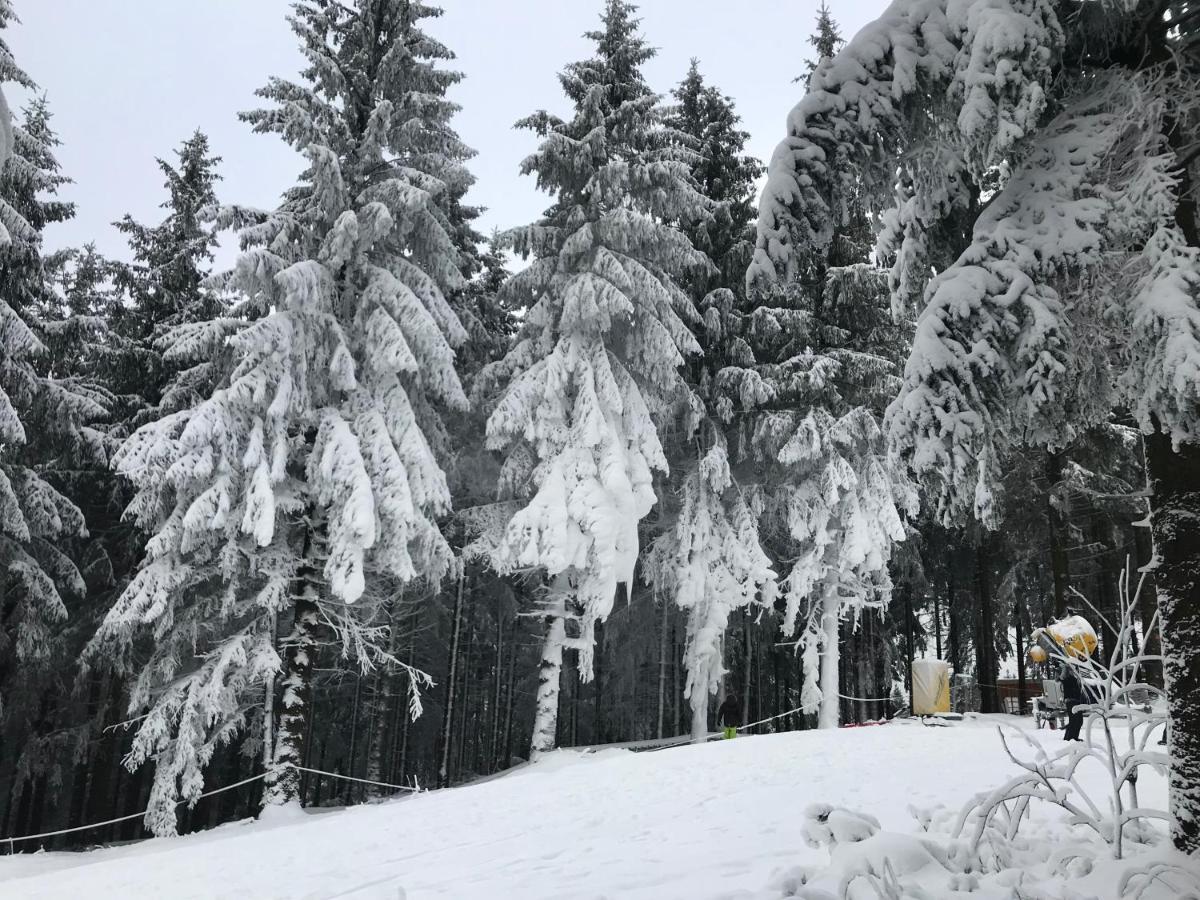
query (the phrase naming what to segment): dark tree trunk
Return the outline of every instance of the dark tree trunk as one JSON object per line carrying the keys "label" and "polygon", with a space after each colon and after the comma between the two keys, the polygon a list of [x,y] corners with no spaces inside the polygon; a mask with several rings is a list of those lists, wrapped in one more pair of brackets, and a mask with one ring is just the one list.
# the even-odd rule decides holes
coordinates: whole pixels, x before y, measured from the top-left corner
{"label": "dark tree trunk", "polygon": [[277,707],[274,752],[271,766],[264,781],[263,805],[279,805],[300,801],[300,772],[296,767],[305,764],[305,739],[308,733],[312,698],[312,676],[317,649],[319,560],[309,558],[314,541],[311,535],[305,539],[304,559],[298,571],[295,584],[294,609],[292,631],[282,643],[283,666],[281,683],[282,689]]}
{"label": "dark tree trunk", "polygon": [[[92,781],[86,805],[86,821],[92,822],[105,820],[114,816],[119,804],[119,790],[121,778],[121,745],[126,731],[119,724],[123,719],[124,707],[121,701],[123,690],[121,679],[110,676],[107,680],[108,696],[102,718],[103,727],[97,739],[97,746],[89,776]],[[98,831],[90,835],[94,840],[102,840],[106,836]]]}
{"label": "dark tree trunk", "polygon": [[933,598],[934,612],[935,642],[936,658],[942,661],[943,657],[942,632],[941,609],[941,603],[935,591]]}
{"label": "dark tree trunk", "polygon": [[[1159,624],[1156,618],[1158,603],[1155,577],[1152,568],[1141,586],[1141,590],[1137,598],[1138,607],[1137,614],[1142,628],[1143,652],[1148,655],[1162,655]],[[1134,536],[1137,566],[1139,570],[1152,565],[1154,557],[1154,543],[1151,529],[1146,527],[1134,527]],[[1148,661],[1143,668],[1143,677],[1153,684],[1162,685],[1162,666],[1156,661]],[[1141,576],[1140,572],[1130,573],[1131,591],[1137,591]]]}
{"label": "dark tree trunk", "polygon": [[512,736],[514,728],[515,704],[516,666],[518,653],[517,632],[519,621],[513,623],[512,633],[513,637],[510,643],[510,655],[508,669],[505,709],[505,722],[500,767],[505,769],[509,767],[512,759]]}
{"label": "dark tree trunk", "polygon": [[[358,737],[362,687],[363,680],[361,675],[356,669],[353,674],[354,680],[354,690],[349,729],[349,743],[344,774],[352,777],[356,775],[356,761],[358,746]],[[353,794],[359,785],[355,782],[346,779],[343,783],[343,804],[348,807],[353,801]]]}
{"label": "dark tree trunk", "polygon": [[[1189,442],[1174,448],[1169,436],[1156,427],[1144,442],[1151,493],[1151,520],[1158,566],[1154,572],[1160,613],[1169,720],[1168,739],[1171,762],[1169,793],[1173,843],[1182,853],[1200,852],[1200,444]],[[1193,177],[1195,160],[1192,156],[1180,168],[1176,221],[1190,248],[1200,248],[1200,209]],[[1195,122],[1176,122],[1169,118],[1165,121],[1168,144],[1182,163],[1184,155],[1193,153],[1196,137]],[[1169,52],[1163,33],[1168,26],[1160,20],[1158,38],[1144,65],[1159,63]],[[1194,48],[1200,29],[1194,22],[1186,26],[1185,36]]]}
{"label": "dark tree trunk", "polygon": [[[461,779],[464,771],[465,747],[468,741],[468,725],[470,721],[473,674],[473,666],[475,659],[476,631],[473,619],[470,623],[462,669],[462,682],[459,698],[459,724],[456,750],[454,754],[454,767],[451,773],[452,780]],[[471,617],[469,601],[464,601],[464,613],[469,621]]]}
{"label": "dark tree trunk", "polygon": [[950,569],[948,580],[948,648],[949,660],[956,675],[964,672],[962,648],[962,633],[961,610],[956,598],[957,588],[954,568],[955,560],[951,556]]}
{"label": "dark tree trunk", "polygon": [[1070,585],[1069,561],[1067,553],[1068,523],[1060,507],[1056,506],[1051,499],[1055,489],[1062,480],[1066,462],[1065,456],[1061,453],[1047,453],[1045,472],[1048,484],[1047,499],[1047,514],[1054,596],[1054,612],[1057,619],[1066,615],[1067,597]]}
{"label": "dark tree trunk", "polygon": [[492,715],[485,771],[489,773],[495,771],[497,760],[497,749],[500,739],[502,718],[501,713],[502,690],[504,678],[504,621],[503,612],[498,601],[496,613],[496,641],[493,680]]}
{"label": "dark tree trunk", "polygon": [[1027,681],[1026,672],[1026,637],[1028,633],[1025,621],[1027,614],[1021,604],[1017,603],[1014,608],[1014,621],[1017,641],[1016,656],[1018,675],[1018,715],[1026,715],[1026,685]]}
{"label": "dark tree trunk", "polygon": [[907,585],[903,588],[904,592],[906,640],[907,682],[907,688],[911,708],[913,689],[914,632],[914,617],[912,608],[911,589]]}
{"label": "dark tree trunk", "polygon": [[998,677],[998,667],[995,646],[996,633],[991,580],[991,547],[992,539],[990,533],[983,531],[980,536],[976,554],[976,586],[977,608],[975,640],[976,664],[976,679],[980,690],[981,712],[994,713],[999,711],[996,682]]}
{"label": "dark tree trunk", "polygon": [[1097,513],[1096,524],[1093,532],[1094,540],[1103,546],[1099,561],[1098,583],[1095,602],[1103,618],[1099,624],[1100,630],[1100,659],[1107,663],[1111,658],[1118,640],[1116,629],[1119,618],[1119,589],[1120,567],[1118,563],[1111,528],[1106,520]]}
{"label": "dark tree trunk", "polygon": [[750,615],[748,610],[743,610],[743,642],[744,656],[743,689],[741,698],[742,708],[742,726],[747,725],[750,721],[750,709],[751,669],[753,653],[751,642]]}
{"label": "dark tree trunk", "polygon": [[[366,779],[382,783],[388,776],[385,770],[390,751],[390,738],[393,733],[394,715],[392,700],[395,677],[390,663],[383,663],[378,668],[373,679],[371,723],[368,738],[368,754]],[[388,652],[394,656],[397,649],[397,633],[396,610],[394,604],[389,611],[388,638]],[[369,796],[382,796],[384,789],[374,785],[365,787]]]}
{"label": "dark tree trunk", "polygon": [[1172,762],[1169,785],[1170,809],[1174,819],[1172,835],[1176,847],[1187,854],[1200,849],[1200,445],[1182,444],[1176,453],[1168,436],[1157,432],[1145,438],[1147,463],[1152,493],[1152,526],[1158,562],[1155,577],[1161,621],[1169,718],[1169,752]]}
{"label": "dark tree trunk", "polygon": [[[105,735],[103,729],[107,718],[103,715],[102,698],[108,678],[96,672],[88,678],[88,694],[85,711],[88,734],[87,745],[79,762],[75,765],[72,791],[67,823],[68,828],[84,825],[89,799],[99,779],[92,778],[97,769],[97,755]],[[95,836],[84,833],[81,838],[85,841]]]}
{"label": "dark tree trunk", "polygon": [[465,575],[460,573],[456,590],[452,614],[451,639],[446,687],[446,696],[443,707],[443,717],[440,738],[438,777],[438,787],[447,787],[449,783],[449,768],[452,745],[459,649],[461,637],[461,626]]}
{"label": "dark tree trunk", "polygon": [[606,739],[605,700],[604,690],[605,686],[605,674],[603,662],[604,656],[604,635],[605,631],[603,621],[596,621],[594,628],[595,648],[593,670],[595,686],[594,696],[595,700],[593,734],[593,742],[597,744],[603,744]]}

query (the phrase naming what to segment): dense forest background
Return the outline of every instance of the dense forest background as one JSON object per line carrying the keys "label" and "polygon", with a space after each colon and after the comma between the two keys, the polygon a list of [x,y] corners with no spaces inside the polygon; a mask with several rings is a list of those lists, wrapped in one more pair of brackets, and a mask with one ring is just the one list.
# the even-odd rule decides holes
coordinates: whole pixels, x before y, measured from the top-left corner
{"label": "dense forest background", "polygon": [[[256,813],[263,800],[337,806],[389,795],[396,786],[444,787],[489,775],[551,748],[705,735],[726,692],[739,696],[743,723],[763,732],[876,721],[905,709],[913,657],[947,659],[960,708],[1007,712],[999,682],[1042,678],[1023,658],[1031,629],[1076,611],[1100,625],[1101,653],[1112,650],[1121,571],[1152,569],[1151,499],[1145,423],[1168,408],[1116,388],[1129,355],[1111,314],[1079,318],[1070,384],[1050,389],[1059,421],[989,419],[1000,435],[970,448],[983,474],[955,458],[940,490],[895,437],[919,372],[930,277],[966,255],[1037,147],[972,144],[952,161],[931,149],[940,109],[897,122],[837,179],[816,175],[785,190],[773,161],[763,224],[755,202],[766,166],[748,155],[735,104],[694,65],[673,85],[647,85],[640,68],[653,52],[629,3],[605,2],[590,57],[562,69],[563,108],[521,121],[542,143],[522,167],[553,199],[542,220],[488,236],[477,233],[469,150],[453,131],[453,53],[420,29],[437,10],[409,0],[304,0],[290,21],[310,64],[297,81],[272,80],[245,124],[290,143],[308,167],[273,211],[251,210],[222,195],[221,161],[199,131],[162,156],[163,214],[157,222],[119,221],[132,261],[106,260],[91,246],[46,252],[44,229],[72,216],[47,99],[14,112],[13,156],[0,174],[2,310],[0,544],[6,575],[0,625],[0,835],[25,835],[128,816],[129,820],[57,839],[68,847],[202,828]],[[1183,52],[1146,75],[1159,87],[1195,67],[1197,12],[1187,4],[1144,4],[1105,24],[1066,4],[1029,3],[1052,51],[1028,80],[1058,86],[1082,65],[1120,70],[1138,39]],[[1086,242],[1045,279],[1083,309],[1072,291],[1132,293],[1158,262],[1141,255],[1177,237],[1104,223],[1105,265],[1088,263]],[[830,9],[821,7],[796,94],[833,97],[844,43]],[[1132,195],[1166,182],[1183,208],[1197,157],[1194,140],[1161,166],[1117,182]],[[1033,115],[1010,90],[993,104],[999,134],[1020,115],[1053,122],[1085,89],[1074,83]],[[1112,155],[1163,153],[1131,136],[1143,123],[1131,115],[1087,173],[1112,172]],[[1136,108],[1140,95],[1097,80],[1096,121]],[[1200,107],[1163,104],[1149,92],[1173,142]],[[217,235],[235,231],[242,252],[232,272],[213,271]],[[0,44],[0,77],[36,90],[35,82]],[[1139,597],[1142,641],[1160,606],[1153,579]],[[981,379],[979,406],[1025,402]],[[1190,398],[1174,400],[1172,427],[1195,413],[1194,374]],[[894,188],[895,209],[885,210],[871,179]],[[1194,455],[1193,431],[1176,427],[1176,446]],[[198,800],[204,791],[261,775],[240,788]],[[14,24],[12,4],[0,0],[0,26]],[[930,190],[932,169],[956,181]]]}

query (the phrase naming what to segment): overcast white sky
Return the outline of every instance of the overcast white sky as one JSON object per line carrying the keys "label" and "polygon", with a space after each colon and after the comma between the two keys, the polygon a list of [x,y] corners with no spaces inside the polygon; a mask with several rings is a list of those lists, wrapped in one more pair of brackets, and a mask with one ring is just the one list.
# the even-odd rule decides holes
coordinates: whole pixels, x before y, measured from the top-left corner
{"label": "overcast white sky", "polygon": [[[20,21],[6,35],[17,61],[48,95],[62,143],[58,155],[65,173],[76,182],[62,193],[79,207],[74,221],[52,228],[46,239],[51,248],[94,240],[104,254],[126,256],[124,241],[110,224],[128,211],[141,221],[156,221],[163,194],[154,156],[167,157],[197,126],[209,134],[214,150],[223,158],[221,200],[270,208],[301,168],[297,156],[278,137],[252,134],[235,113],[258,105],[252,93],[272,75],[294,77],[301,63],[296,41],[285,21],[289,0],[15,0]],[[522,224],[537,218],[547,203],[529,178],[518,176],[518,164],[535,146],[533,135],[512,128],[513,122],[539,108],[566,113],[555,72],[591,52],[581,33],[595,26],[602,0],[441,0],[446,14],[428,28],[454,51],[466,79],[451,95],[463,108],[456,121],[461,136],[479,152],[471,167],[478,181],[469,199],[488,208],[482,231]],[[660,53],[646,68],[651,85],[664,94],[682,78],[691,56],[698,57],[706,77],[734,98],[752,139],[749,150],[765,160],[783,134],[785,116],[801,92],[790,80],[802,71],[819,0],[642,0],[643,32]],[[839,0],[833,7],[846,38],[882,11],[886,0]],[[14,107],[27,99],[14,91]]]}

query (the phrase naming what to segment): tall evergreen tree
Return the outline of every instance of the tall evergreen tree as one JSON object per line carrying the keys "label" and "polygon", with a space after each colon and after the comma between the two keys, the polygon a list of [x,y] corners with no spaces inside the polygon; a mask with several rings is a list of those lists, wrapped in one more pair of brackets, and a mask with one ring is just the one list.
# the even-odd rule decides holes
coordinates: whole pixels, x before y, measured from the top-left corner
{"label": "tall evergreen tree", "polygon": [[508,523],[496,557],[504,569],[530,568],[549,577],[544,606],[547,624],[532,745],[535,755],[554,746],[563,648],[577,648],[580,677],[591,678],[596,623],[609,616],[619,584],[630,585],[638,553],[638,521],[653,507],[652,471],[668,468],[657,426],[679,411],[694,419],[698,403],[679,372],[685,356],[700,350],[687,324],[697,318],[692,299],[682,287],[692,270],[712,265],[672,223],[696,216],[708,205],[691,176],[692,157],[675,131],[664,124],[664,112],[640,69],[654,54],[639,34],[635,7],[621,0],[608,0],[600,29],[586,34],[597,46],[594,57],[565,67],[559,79],[575,110],[568,121],[541,111],[522,123],[544,140],[521,168],[556,198],[541,222],[510,233],[516,250],[535,259],[506,284],[505,294],[514,306],[528,307],[516,345],[490,375],[510,382],[488,423],[489,446],[506,453],[500,486],[521,507]]}
{"label": "tall evergreen tree", "polygon": [[[8,585],[4,607],[4,669],[10,671],[15,661],[35,659],[47,652],[54,623],[66,618],[62,591],[81,591],[82,581],[74,563],[57,547],[63,540],[87,533],[81,511],[62,491],[61,473],[83,458],[104,453],[98,433],[86,425],[106,414],[96,394],[58,371],[47,357],[44,318],[53,292],[41,254],[42,229],[73,214],[71,206],[55,198],[55,192],[65,181],[52,154],[55,142],[45,101],[34,100],[13,134],[13,155],[0,174],[0,212],[9,240],[0,251],[0,307],[5,337],[0,343],[0,433],[4,441],[0,456],[0,546]],[[16,68],[5,49],[0,60],[10,81]],[[0,6],[0,24],[6,24],[12,12]],[[20,83],[32,84],[21,74]]]}
{"label": "tall evergreen tree", "polygon": [[[26,778],[40,782],[40,792],[56,759],[48,758],[56,712],[65,692],[64,671],[73,662],[65,656],[68,611],[84,596],[85,584],[77,564],[78,541],[87,535],[83,513],[72,497],[76,472],[105,464],[107,448],[102,433],[92,425],[107,413],[104,394],[73,376],[66,361],[50,351],[55,340],[53,268],[42,255],[43,229],[73,216],[73,207],[56,196],[67,180],[54,157],[57,144],[46,99],[37,96],[24,110],[19,125],[0,128],[0,145],[12,153],[0,171],[0,415],[0,565],[4,578],[3,599],[0,603],[0,762],[6,783],[19,770],[10,799],[20,792]],[[0,38],[0,81],[15,82],[36,92],[36,85],[16,64],[5,42]],[[10,4],[1,2],[0,30],[14,18]],[[25,792],[28,808],[42,802]]]}
{"label": "tall evergreen tree", "polygon": [[[915,492],[902,471],[889,460],[881,426],[884,410],[899,388],[898,368],[907,348],[906,329],[892,320],[884,273],[868,262],[873,239],[864,203],[849,184],[847,201],[838,220],[829,223],[825,243],[793,259],[789,278],[769,287],[754,283],[755,307],[745,333],[756,364],[727,367],[719,376],[723,391],[742,410],[744,439],[772,474],[764,478],[764,530],[776,540],[776,553],[794,561],[783,582],[785,635],[795,635],[802,655],[805,682],[801,698],[806,712],[817,712],[820,727],[837,727],[840,715],[839,661],[843,619],[856,629],[864,613],[881,614],[890,603],[892,586],[889,568],[892,547],[906,536],[904,514],[915,509]],[[823,51],[832,47],[837,31],[825,8],[811,42]]]}
{"label": "tall evergreen tree", "polygon": [[142,427],[122,448],[117,465],[139,485],[132,511],[154,533],[145,564],[109,615],[99,639],[128,643],[148,631],[155,645],[133,688],[132,706],[150,709],[136,737],[131,764],[155,758],[156,774],[148,822],[157,833],[173,829],[175,797],[196,798],[214,749],[243,729],[253,709],[269,761],[265,804],[295,801],[310,706],[311,680],[321,623],[364,665],[389,657],[376,628],[391,585],[421,578],[436,582],[452,564],[450,551],[434,520],[450,505],[446,478],[432,447],[444,432],[440,410],[466,407],[451,349],[467,337],[445,296],[464,284],[447,205],[468,153],[448,123],[456,108],[444,94],[461,76],[439,66],[453,54],[421,30],[420,22],[440,11],[406,0],[296,2],[290,21],[309,62],[301,84],[274,78],[259,94],[275,106],[244,115],[257,131],[279,134],[306,156],[309,166],[278,208],[266,215],[231,206],[218,221],[242,226],[243,254],[223,284],[237,296],[227,315],[175,328],[165,340],[167,361],[211,360],[219,373],[217,387],[205,401]]}
{"label": "tall evergreen tree", "polygon": [[744,271],[751,252],[754,180],[760,173],[760,165],[743,151],[749,135],[742,130],[731,99],[705,83],[694,59],[685,78],[672,94],[676,102],[666,124],[685,138],[696,156],[691,169],[698,188],[711,204],[679,222],[695,247],[708,255],[716,267],[695,272],[687,284],[704,315],[698,331],[702,352],[685,367],[704,405],[705,419],[695,434],[678,434],[667,449],[676,478],[672,493],[680,501],[671,526],[654,540],[643,568],[644,578],[686,613],[686,681],[684,689],[692,711],[692,739],[705,740],[709,730],[709,696],[718,691],[726,671],[724,641],[732,611],[758,603],[772,604],[776,575],[760,543],[756,517],[734,475],[735,454],[731,454],[726,425],[720,414],[722,396],[713,388],[722,367],[744,361],[744,345],[738,329]]}
{"label": "tall evergreen tree", "polygon": [[697,270],[688,284],[700,299],[721,287],[739,298],[744,294],[744,275],[753,253],[755,206],[755,182],[763,172],[763,166],[745,151],[750,134],[744,130],[732,99],[704,80],[697,60],[693,59],[685,78],[671,93],[675,104],[667,111],[666,124],[686,139],[688,148],[694,153],[692,173],[700,192],[712,202],[697,215],[686,216],[679,223],[695,247],[707,255],[717,268]]}
{"label": "tall evergreen tree", "polygon": [[[1200,523],[1193,513],[1200,495],[1200,415],[1196,360],[1200,358],[1200,231],[1194,199],[1200,105],[1195,91],[1200,20],[1176,4],[1108,1],[1080,5],[1030,2],[935,9],[919,3],[897,3],[816,71],[808,94],[789,115],[789,134],[775,154],[761,207],[754,279],[794,272],[798,261],[827,244],[851,189],[865,183],[881,206],[893,192],[901,159],[900,184],[883,242],[894,260],[897,306],[919,299],[923,306],[901,394],[889,412],[890,433],[944,522],[968,515],[990,521],[1006,451],[1029,444],[1056,451],[1093,423],[1096,400],[1104,415],[1119,402],[1134,411],[1145,438],[1170,701],[1171,797],[1175,845],[1188,852],[1200,848]],[[965,247],[948,253],[946,235],[965,234]]]}
{"label": "tall evergreen tree", "polygon": [[133,261],[116,267],[115,283],[126,294],[127,303],[115,313],[113,326],[131,349],[126,365],[113,375],[115,392],[131,396],[132,404],[146,409],[129,410],[135,423],[196,404],[207,391],[213,370],[210,364],[182,373],[168,363],[155,343],[172,328],[186,323],[207,321],[220,314],[221,304],[217,292],[204,285],[211,269],[217,237],[214,229],[203,220],[216,203],[217,167],[221,159],[212,155],[207,136],[198,130],[175,150],[176,163],[156,159],[168,196],[160,206],[167,214],[155,225],[145,225],[127,214],[115,225],[127,237]]}

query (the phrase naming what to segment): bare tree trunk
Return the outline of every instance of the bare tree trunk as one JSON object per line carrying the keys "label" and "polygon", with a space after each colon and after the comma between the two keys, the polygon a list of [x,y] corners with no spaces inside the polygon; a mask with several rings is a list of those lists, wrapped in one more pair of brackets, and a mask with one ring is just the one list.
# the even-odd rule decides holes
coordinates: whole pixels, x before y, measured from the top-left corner
{"label": "bare tree trunk", "polygon": [[443,717],[440,741],[440,758],[438,772],[438,787],[446,787],[449,783],[449,764],[452,745],[459,649],[461,637],[461,626],[465,573],[460,570],[452,615],[450,657],[446,685],[446,697],[443,709]]}
{"label": "bare tree trunk", "polygon": [[662,601],[662,613],[660,625],[658,695],[656,733],[657,739],[662,739],[664,735],[664,720],[666,696],[667,672],[667,659],[669,600],[663,596]]}
{"label": "bare tree trunk", "polygon": [[977,617],[975,641],[976,661],[976,679],[980,689],[981,711],[985,713],[994,713],[999,711],[996,682],[998,677],[998,670],[995,646],[995,629],[991,577],[991,536],[986,530],[981,533],[977,549],[976,564]]}
{"label": "bare tree trunk", "polygon": [[820,683],[821,698],[818,716],[818,727],[822,729],[836,729],[840,723],[840,622],[838,597],[830,590],[823,599],[823,606],[821,615],[822,637],[819,679]]}
{"label": "bare tree trunk", "polygon": [[[361,674],[355,669],[354,673],[355,683],[349,732],[349,744],[344,775],[353,777],[356,773],[355,767],[357,752],[358,725],[359,721],[362,683]],[[347,807],[353,803],[353,793],[357,783],[347,780],[343,784],[343,802]]]}
{"label": "bare tree trunk", "polygon": [[1062,481],[1066,462],[1065,456],[1061,453],[1047,453],[1045,472],[1048,482],[1047,505],[1047,514],[1051,564],[1054,590],[1054,610],[1056,617],[1060,618],[1066,615],[1067,599],[1070,583],[1069,562],[1067,553],[1068,523],[1061,509],[1052,502],[1053,493],[1058,484]]}
{"label": "bare tree trunk", "polygon": [[1099,645],[1100,660],[1109,660],[1119,638],[1114,624],[1119,618],[1118,584],[1120,567],[1116,565],[1116,554],[1113,548],[1112,532],[1107,522],[1097,510],[1091,531],[1092,541],[1103,548],[1100,552],[1096,590],[1094,595],[1096,605],[1102,616],[1101,621],[1097,623],[1100,638]]}
{"label": "bare tree trunk", "polygon": [[535,760],[542,754],[555,749],[563,653],[566,640],[565,619],[570,588],[568,576],[558,575],[549,591],[546,622],[546,632],[540,665],[535,717],[531,745],[531,760]]}
{"label": "bare tree trunk", "polygon": [[487,753],[486,771],[490,774],[496,769],[497,752],[501,731],[501,705],[504,674],[503,669],[504,655],[504,619],[498,602],[496,614],[497,625],[496,632],[496,648],[493,678],[494,682],[491,723]]}
{"label": "bare tree trunk", "polygon": [[[782,687],[780,669],[780,653],[777,647],[771,646],[770,654],[771,658],[772,684],[772,703],[771,716],[777,716],[785,710],[781,704],[781,691]],[[773,726],[772,730],[776,730]]]}
{"label": "bare tree trunk", "polygon": [[[1159,636],[1159,629],[1150,627],[1158,611],[1158,599],[1153,569],[1149,568],[1150,574],[1142,585],[1142,589],[1138,599],[1138,615],[1142,631],[1142,652],[1148,655],[1161,655],[1162,648]],[[1145,528],[1140,525],[1133,528],[1136,553],[1134,559],[1139,572],[1154,565],[1154,540],[1149,524],[1150,516],[1148,512]],[[1162,685],[1162,666],[1156,661],[1147,661],[1143,666],[1143,677],[1152,684]],[[1136,585],[1141,577],[1131,573],[1131,582]]]}
{"label": "bare tree trunk", "polygon": [[[94,760],[94,752],[89,741],[80,760],[75,766],[67,823],[67,827],[76,827],[84,824],[84,815],[92,782],[90,775]],[[85,711],[88,731],[102,722],[101,714],[101,696],[103,685],[103,676],[97,672],[88,678],[88,694]]]}
{"label": "bare tree trunk", "polygon": [[933,597],[934,609],[935,641],[936,658],[942,661],[943,657],[941,606],[936,590]]}
{"label": "bare tree trunk", "polygon": [[1026,673],[1025,656],[1027,631],[1025,625],[1025,619],[1026,613],[1019,601],[1014,608],[1014,621],[1017,639],[1016,658],[1018,673],[1018,715],[1025,715],[1026,709]]}
{"label": "bare tree trunk", "polygon": [[513,638],[510,642],[510,655],[508,672],[505,723],[503,746],[502,768],[508,768],[512,758],[512,735],[514,722],[515,704],[516,665],[518,656],[517,627],[518,623],[514,622],[513,629]]}
{"label": "bare tree trunk", "polygon": [[948,579],[948,653],[951,665],[956,674],[962,674],[964,670],[962,648],[962,633],[961,610],[956,598],[957,590],[954,563],[952,558]]}
{"label": "bare tree trunk", "polygon": [[604,744],[606,737],[606,725],[604,703],[605,672],[604,667],[604,623],[601,619],[594,624],[594,649],[593,674],[595,687],[594,692],[595,704],[594,708],[593,743]]}
{"label": "bare tree trunk", "polygon": [[1172,838],[1176,848],[1185,853],[1200,851],[1200,445],[1184,443],[1175,451],[1168,436],[1158,431],[1145,437],[1146,455],[1152,491],[1152,526],[1158,563],[1155,576],[1160,614],[1169,719],[1168,741],[1171,763],[1169,783],[1169,806],[1173,817]]}
{"label": "bare tree trunk", "polygon": [[747,608],[743,613],[743,642],[744,656],[743,689],[741,700],[742,706],[742,726],[748,725],[750,721],[751,680],[752,672],[753,651],[751,643],[750,613]]}
{"label": "bare tree trunk", "polygon": [[[369,737],[366,779],[381,783],[387,776],[384,763],[388,758],[388,744],[394,718],[394,711],[391,700],[394,677],[390,663],[383,663],[374,676],[371,724]],[[394,657],[397,647],[396,607],[394,602],[389,611],[387,652]],[[381,795],[383,789],[376,786],[367,786],[367,795],[376,797]]]}
{"label": "bare tree trunk", "polygon": [[680,682],[680,668],[679,649],[676,631],[676,626],[673,622],[671,632],[671,654],[672,676],[672,689],[671,693],[672,703],[672,719],[673,723],[672,734],[678,734],[681,720],[680,705],[680,699],[682,695],[682,688]]}
{"label": "bare tree trunk", "polygon": [[312,676],[317,646],[319,561],[309,557],[313,550],[314,538],[310,533],[305,539],[303,560],[298,570],[295,585],[293,625],[290,634],[283,641],[282,695],[279,700],[274,755],[264,783],[263,806],[278,806],[300,802],[300,773],[296,767],[303,764],[306,737],[312,698]]}
{"label": "bare tree trunk", "polygon": [[[472,668],[475,662],[476,628],[473,619],[468,612],[467,617],[470,622],[466,650],[462,672],[461,700],[459,704],[459,725],[457,739],[457,748],[454,754],[455,763],[452,774],[455,779],[460,779],[464,770],[464,752],[468,739],[468,727],[472,721],[478,720],[470,714],[471,687],[474,680]],[[469,607],[470,603],[464,603],[464,607]]]}
{"label": "bare tree trunk", "polygon": [[907,679],[907,687],[910,703],[912,705],[913,687],[914,635],[914,616],[912,608],[911,587],[905,584],[904,588],[906,645]]}

